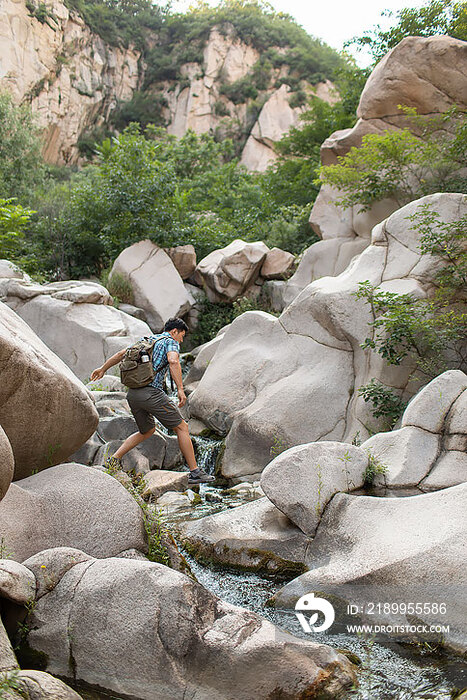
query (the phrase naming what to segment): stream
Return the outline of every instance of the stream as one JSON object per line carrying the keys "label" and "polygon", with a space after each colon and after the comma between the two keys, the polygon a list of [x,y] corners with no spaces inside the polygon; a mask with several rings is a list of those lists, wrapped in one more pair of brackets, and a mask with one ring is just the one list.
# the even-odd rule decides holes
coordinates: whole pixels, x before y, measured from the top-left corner
{"label": "stream", "polygon": [[[327,644],[333,648],[346,650],[359,657],[361,663],[358,675],[359,687],[346,693],[343,697],[352,700],[416,700],[423,699],[452,700],[466,685],[466,665],[462,658],[440,651],[435,652],[414,645],[406,646],[389,638],[383,642],[342,632],[334,633],[325,632],[315,634],[314,641]],[[252,573],[208,567],[200,564],[184,550],[185,556],[198,580],[211,592],[230,603],[249,609],[268,619],[279,627],[303,638],[310,639],[310,635],[304,633],[294,613],[269,607],[267,602],[287,581]],[[167,516],[168,521],[192,520],[252,501],[252,495],[228,494],[210,485],[200,485],[199,490],[201,502],[186,511]],[[213,473],[217,454],[221,442],[199,437],[194,439],[199,460],[206,472]],[[421,492],[417,489],[394,491],[380,489],[365,492],[367,496],[404,497]],[[220,494],[222,501],[217,500]]]}

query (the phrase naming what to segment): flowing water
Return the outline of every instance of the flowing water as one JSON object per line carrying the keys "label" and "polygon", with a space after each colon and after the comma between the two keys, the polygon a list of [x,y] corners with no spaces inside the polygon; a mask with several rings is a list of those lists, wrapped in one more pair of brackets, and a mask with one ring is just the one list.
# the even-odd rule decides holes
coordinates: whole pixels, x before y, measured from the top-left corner
{"label": "flowing water", "polygon": [[[325,632],[314,636],[313,640],[355,654],[361,661],[358,674],[359,687],[346,693],[344,697],[350,700],[419,700],[423,699],[452,700],[466,685],[466,665],[460,657],[432,650],[428,647],[405,646],[389,638],[384,641],[361,637],[344,632],[334,633]],[[211,568],[200,564],[184,552],[196,577],[207,589],[228,602],[251,610],[268,619],[276,625],[302,638],[310,639],[310,635],[304,633],[293,611],[282,611],[268,606],[267,601],[284,585],[285,581],[257,574]],[[252,495],[230,494],[202,484],[199,488],[201,502],[191,508],[189,512],[174,514],[170,520],[192,520],[240,505],[252,499]],[[213,472],[218,451],[222,441],[196,438],[197,452],[203,466],[209,473]],[[421,493],[417,489],[394,491],[379,489],[365,493],[369,495],[392,497],[404,497]],[[212,502],[214,495],[223,500]]]}

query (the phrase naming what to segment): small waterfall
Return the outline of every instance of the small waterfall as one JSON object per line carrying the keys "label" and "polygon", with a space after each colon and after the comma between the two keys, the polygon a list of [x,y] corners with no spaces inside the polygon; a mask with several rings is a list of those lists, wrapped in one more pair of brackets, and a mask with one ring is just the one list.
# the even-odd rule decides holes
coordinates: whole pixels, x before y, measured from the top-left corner
{"label": "small waterfall", "polygon": [[192,436],[192,440],[194,444],[196,458],[199,467],[206,471],[209,474],[214,474],[216,463],[220,449],[224,443],[224,439],[215,439],[198,436]]}

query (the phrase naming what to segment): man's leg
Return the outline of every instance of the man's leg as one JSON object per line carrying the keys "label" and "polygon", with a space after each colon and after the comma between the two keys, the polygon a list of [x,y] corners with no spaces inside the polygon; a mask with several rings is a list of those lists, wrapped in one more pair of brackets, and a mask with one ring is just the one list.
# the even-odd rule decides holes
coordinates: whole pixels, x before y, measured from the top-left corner
{"label": "man's leg", "polygon": [[144,433],[138,432],[131,435],[127,438],[113,455],[114,458],[120,459],[127,453],[136,446],[153,435],[155,431],[155,427],[153,427],[148,431]]}
{"label": "man's leg", "polygon": [[194,450],[189,433],[187,422],[183,421],[179,425],[173,428],[176,433],[180,449],[191,472],[197,468],[197,464],[194,452]]}

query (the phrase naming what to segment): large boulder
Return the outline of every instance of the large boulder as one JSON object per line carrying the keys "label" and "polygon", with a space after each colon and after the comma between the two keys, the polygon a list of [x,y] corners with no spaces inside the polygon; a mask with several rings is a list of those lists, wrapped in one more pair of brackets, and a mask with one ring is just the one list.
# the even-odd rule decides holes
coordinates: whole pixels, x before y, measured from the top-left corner
{"label": "large boulder", "polygon": [[[400,112],[399,104],[415,108],[419,114],[435,115],[457,105],[461,111],[467,110],[467,102],[463,84],[467,66],[467,50],[465,42],[448,36],[406,37],[381,60],[370,75],[361,96],[357,114],[359,118],[353,129],[338,130],[325,140],[321,148],[321,162],[325,165],[333,165],[353,147],[360,147],[364,136],[370,134],[379,134],[403,127],[411,129],[417,128]],[[341,194],[333,188],[324,184],[316,199],[310,217],[311,226],[323,241],[313,244],[307,251],[295,274],[280,290],[280,307],[285,308],[307,284],[323,276],[340,274],[350,262],[353,256],[361,252],[369,243],[372,228],[396,210],[399,205],[392,199],[385,199],[375,203],[368,211],[362,211],[360,205],[347,208],[334,204]]]}
{"label": "large boulder", "polygon": [[2,377],[0,392],[0,423],[9,440],[15,460],[15,479],[26,477],[34,470],[44,469],[65,459],[87,440],[97,427],[98,415],[85,388],[72,372],[36,335],[32,329],[7,306],[0,302],[0,369]]}
{"label": "large boulder", "polygon": [[90,281],[78,280],[60,281],[42,285],[31,281],[26,278],[22,279],[1,279],[0,273],[0,296],[7,298],[14,297],[26,301],[39,296],[49,296],[56,299],[78,303],[85,303],[111,305],[113,302],[113,298],[105,287],[98,283]]}
{"label": "large boulder", "polygon": [[118,275],[128,282],[132,290],[135,304],[144,310],[149,324],[153,331],[160,332],[163,328],[164,324],[170,317],[181,316],[185,315],[194,303],[194,300],[185,288],[181,277],[168,254],[149,240],[143,240],[123,250],[114,262],[109,279]]}
{"label": "large boulder", "polygon": [[186,280],[194,273],[196,266],[196,254],[194,246],[190,244],[185,245],[181,245],[165,249],[171,259],[182,280]]}
{"label": "large boulder", "polygon": [[240,239],[236,239],[226,247],[212,252],[198,263],[195,273],[195,278],[199,284],[203,286],[210,302],[230,302],[234,301],[246,293],[256,280],[269,249],[263,242],[248,243]]}
{"label": "large boulder", "polygon": [[[428,602],[437,603],[417,610],[416,623],[449,625],[444,635],[444,644],[465,649],[467,641],[465,598],[466,570],[459,564],[465,560],[465,540],[467,533],[467,521],[465,515],[465,500],[467,496],[467,483],[433,493],[399,498],[382,498],[337,494],[328,506],[313,541],[308,550],[308,561],[312,569],[291,582],[278,592],[274,599],[278,607],[294,606],[298,598],[311,591],[325,591],[350,601],[360,609],[370,601],[385,601],[389,603]],[[414,623],[414,617],[407,608],[404,613],[396,606],[401,614],[394,617],[399,624]],[[394,621],[387,610],[382,622],[387,625]],[[444,613],[440,603],[447,605]],[[370,619],[375,622],[374,614]]]}
{"label": "large boulder", "polygon": [[131,345],[143,336],[150,334],[150,329],[146,323],[122,312],[110,305],[99,303],[84,303],[45,294],[40,294],[27,299],[12,295],[6,296],[6,302],[37,334],[50,349],[83,381],[87,381],[93,369],[101,365],[116,352]]}
{"label": "large boulder", "polygon": [[410,402],[402,417],[400,430],[376,434],[363,443],[362,448],[370,451],[387,469],[386,474],[377,476],[376,484],[383,482],[389,487],[403,487],[419,485],[425,489],[437,489],[455,485],[467,481],[467,416],[465,410],[467,403],[467,377],[461,370],[450,370],[438,376],[423,388]]}
{"label": "large boulder", "polygon": [[306,553],[310,540],[281,512],[265,497],[243,505],[186,523],[181,523],[179,527],[184,545],[196,558],[203,562],[213,562],[221,565],[250,570],[284,574],[303,570]]}
{"label": "large boulder", "polygon": [[150,700],[181,699],[195,696],[201,700],[248,700],[252,697],[314,697],[331,698],[352,682],[351,664],[342,655],[326,646],[295,638],[279,630],[256,614],[223,602],[191,579],[162,565],[129,559],[110,558],[103,560],[92,559],[75,565],[60,578],[57,574],[59,584],[38,600],[30,619],[28,642],[32,649],[47,655],[47,671],[109,690],[114,694]]}
{"label": "large boulder", "polygon": [[308,536],[313,536],[328,502],[338,492],[354,490],[363,487],[368,461],[368,455],[363,449],[346,444],[324,441],[315,443],[296,446],[282,453],[267,465],[261,476],[261,487],[271,502]]}
{"label": "large boulder", "polygon": [[45,672],[36,670],[21,670],[15,676],[16,691],[10,691],[8,696],[5,700],[15,699],[22,700],[26,697],[29,700],[82,700],[82,696],[80,695],[62,681]]}
{"label": "large boulder", "polygon": [[381,60],[371,74],[361,95],[357,116],[364,119],[384,119],[398,114],[398,105],[402,104],[411,107],[415,107],[420,114],[431,114],[444,111],[456,104],[461,110],[467,110],[467,97],[463,84],[467,62],[467,46],[465,42],[448,36],[435,36],[431,37],[408,37],[404,39]]}
{"label": "large boulder", "polygon": [[459,194],[435,194],[411,203],[374,228],[372,242],[340,276],[334,278],[326,277],[309,284],[278,319],[262,312],[249,312],[238,317],[226,331],[189,401],[191,414],[220,433],[228,433],[222,467],[224,476],[238,480],[255,480],[274,454],[276,441],[281,445],[281,451],[292,446],[322,440],[351,441],[358,432],[362,440],[368,436],[368,426],[375,433],[381,428],[373,417],[370,408],[356,390],[374,377],[409,399],[420,386],[409,379],[414,367],[408,360],[398,366],[389,366],[379,354],[361,348],[361,344],[370,333],[371,310],[366,302],[354,296],[360,282],[367,280],[384,290],[410,293],[423,299],[431,288],[434,276],[439,269],[439,261],[420,253],[420,234],[406,219],[426,205],[432,207],[444,222],[457,221],[467,213],[467,197]]}
{"label": "large boulder", "polygon": [[144,552],[147,547],[142,511],[136,501],[116,479],[96,469],[71,463],[56,466],[12,484],[0,505],[0,528],[6,549],[14,560],[20,562],[42,550],[53,547],[64,546],[78,548],[96,557],[113,556],[127,549],[134,548]]}
{"label": "large boulder", "polygon": [[294,263],[295,258],[293,254],[276,247],[274,247],[267,253],[261,268],[260,274],[262,278],[266,280],[283,279],[292,267]]}

